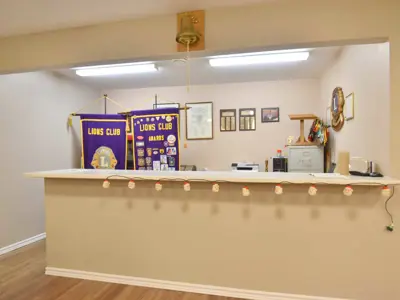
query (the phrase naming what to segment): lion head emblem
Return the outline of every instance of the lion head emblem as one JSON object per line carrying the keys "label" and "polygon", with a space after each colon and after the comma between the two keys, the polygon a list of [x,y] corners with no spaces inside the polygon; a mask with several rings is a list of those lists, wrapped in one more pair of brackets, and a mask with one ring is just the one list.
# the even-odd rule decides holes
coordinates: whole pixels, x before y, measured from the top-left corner
{"label": "lion head emblem", "polygon": [[92,159],[91,166],[96,169],[115,169],[116,166],[118,162],[111,148],[103,146],[100,146],[95,152]]}

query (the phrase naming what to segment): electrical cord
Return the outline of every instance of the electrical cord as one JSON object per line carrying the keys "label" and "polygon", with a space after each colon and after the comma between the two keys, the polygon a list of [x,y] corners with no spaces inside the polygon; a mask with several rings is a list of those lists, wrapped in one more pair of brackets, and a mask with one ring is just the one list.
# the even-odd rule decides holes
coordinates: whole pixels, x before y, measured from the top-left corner
{"label": "electrical cord", "polygon": [[388,204],[389,202],[393,197],[395,193],[395,187],[393,186],[391,195],[388,198],[385,202],[385,209],[390,218],[391,222],[392,223],[385,228],[389,231],[393,231],[394,229],[394,220],[393,216],[390,212],[388,208]]}
{"label": "electrical cord", "polygon": [[238,183],[233,181],[220,180],[216,180],[198,179],[194,178],[190,179],[186,179],[169,177],[163,178],[162,177],[153,179],[151,178],[147,178],[135,176],[130,176],[118,175],[114,174],[116,175],[111,175],[105,178],[108,180],[112,178],[123,178],[129,180],[158,181],[165,181],[184,182],[188,181],[195,182],[218,183]]}
{"label": "electrical cord", "polygon": [[[170,177],[163,178],[163,177],[153,179],[151,178],[147,178],[135,176],[127,176],[115,174],[106,177],[107,181],[112,178],[121,178],[129,180],[141,180],[146,181],[144,180],[155,181],[164,181],[185,182],[189,181],[194,182],[219,183],[241,183],[239,182],[224,180],[213,180],[190,178],[192,179],[186,179]],[[390,232],[394,231],[394,219],[388,208],[389,201],[392,199],[395,193],[395,188],[393,185],[391,194],[385,202],[385,209],[387,213],[390,218],[391,224],[385,227]],[[344,185],[354,185],[375,186],[386,186],[386,184],[366,182],[357,182],[351,183],[343,184]],[[299,183],[302,184],[307,184],[330,185],[338,185],[338,184],[327,182],[321,182],[315,183],[309,182]],[[300,184],[288,181],[281,181],[279,182],[270,182],[270,184]]]}
{"label": "electrical cord", "polygon": [[[188,179],[170,177],[148,178],[136,176],[127,176],[114,174],[106,177],[106,181],[112,178],[121,178],[131,180],[165,181],[184,182],[189,181],[194,182],[217,183],[242,183],[237,181],[221,180],[215,179],[217,180],[212,180],[197,178],[186,178]],[[299,183],[287,181],[282,181],[278,182],[259,182],[265,184],[297,184],[295,185],[304,184],[327,185],[334,185],[336,186],[341,184],[327,182],[309,182]],[[351,182],[341,185],[354,185],[354,186],[358,185],[369,186],[386,186],[387,184],[380,183],[362,182]],[[257,182],[252,182],[256,184]]]}

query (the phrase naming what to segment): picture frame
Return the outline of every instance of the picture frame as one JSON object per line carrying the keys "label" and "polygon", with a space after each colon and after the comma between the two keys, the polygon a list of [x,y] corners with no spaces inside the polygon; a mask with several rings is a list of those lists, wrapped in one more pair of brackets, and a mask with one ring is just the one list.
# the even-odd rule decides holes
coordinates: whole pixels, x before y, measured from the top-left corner
{"label": "picture frame", "polygon": [[254,108],[241,108],[243,109],[239,109],[239,131],[255,131],[256,129],[256,109]]}
{"label": "picture frame", "polygon": [[187,140],[208,140],[213,139],[213,102],[195,102],[191,103],[185,103],[185,107],[190,109],[185,109],[186,137]]}
{"label": "picture frame", "polygon": [[164,108],[178,108],[179,110],[180,106],[180,103],[156,103],[158,104],[153,104],[153,109]]}
{"label": "picture frame", "polygon": [[272,107],[270,108],[262,108],[261,111],[261,122],[264,123],[269,123],[280,122],[280,120],[279,107]]}
{"label": "picture frame", "polygon": [[220,112],[220,131],[223,132],[232,132],[236,131],[236,122],[237,124],[236,117],[236,109],[221,109]]}
{"label": "picture frame", "polygon": [[347,96],[346,95],[345,101],[345,105],[344,110],[345,120],[348,121],[354,119],[354,93],[352,93]]}

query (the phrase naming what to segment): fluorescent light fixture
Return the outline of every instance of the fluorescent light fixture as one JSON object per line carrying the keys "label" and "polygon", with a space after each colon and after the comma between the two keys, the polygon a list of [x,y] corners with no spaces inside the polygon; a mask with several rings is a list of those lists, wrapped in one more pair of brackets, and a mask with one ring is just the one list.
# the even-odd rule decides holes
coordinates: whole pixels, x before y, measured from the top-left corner
{"label": "fluorescent light fixture", "polygon": [[283,51],[261,52],[254,53],[238,54],[221,56],[210,58],[209,62],[212,67],[240,66],[249,65],[260,64],[277,63],[290,62],[303,61],[307,60],[309,56],[309,52],[305,50],[298,50],[295,52],[291,50],[285,50]]}
{"label": "fluorescent light fixture", "polygon": [[85,77],[88,76],[99,76],[120,75],[140,73],[153,72],[157,71],[157,69],[153,63],[128,63],[126,64],[105,65],[99,66],[95,66],[78,68],[74,69],[77,75]]}

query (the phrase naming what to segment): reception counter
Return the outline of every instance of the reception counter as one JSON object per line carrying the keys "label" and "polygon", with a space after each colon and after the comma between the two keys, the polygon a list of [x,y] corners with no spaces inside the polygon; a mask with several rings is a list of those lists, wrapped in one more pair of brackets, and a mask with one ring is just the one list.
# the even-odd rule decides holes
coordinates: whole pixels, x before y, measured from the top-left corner
{"label": "reception counter", "polygon": [[[301,299],[317,300],[328,299],[400,299],[400,287],[397,283],[400,273],[395,255],[400,249],[400,240],[397,233],[386,231],[385,226],[391,223],[384,204],[389,197],[382,192],[382,187],[399,185],[400,181],[392,178],[366,178],[316,174],[222,172],[188,172],[104,171],[70,169],[25,174],[26,176],[45,179],[46,239],[47,265],[46,274],[210,294],[252,299],[290,300]],[[389,204],[390,211],[396,213],[400,206],[394,197]],[[351,197],[344,196],[343,191],[348,184],[354,189]],[[310,196],[308,192],[311,185],[316,186],[316,196]],[[280,196],[275,193],[275,186],[280,184],[283,192]],[[134,189],[128,189],[128,183],[132,178],[135,183]],[[249,196],[243,197],[243,187],[249,191]],[[109,188],[102,188],[106,179],[110,184]],[[212,191],[215,184],[219,185],[219,192]],[[190,189],[183,188],[185,182],[190,184]],[[156,183],[163,188],[156,190]]]}

